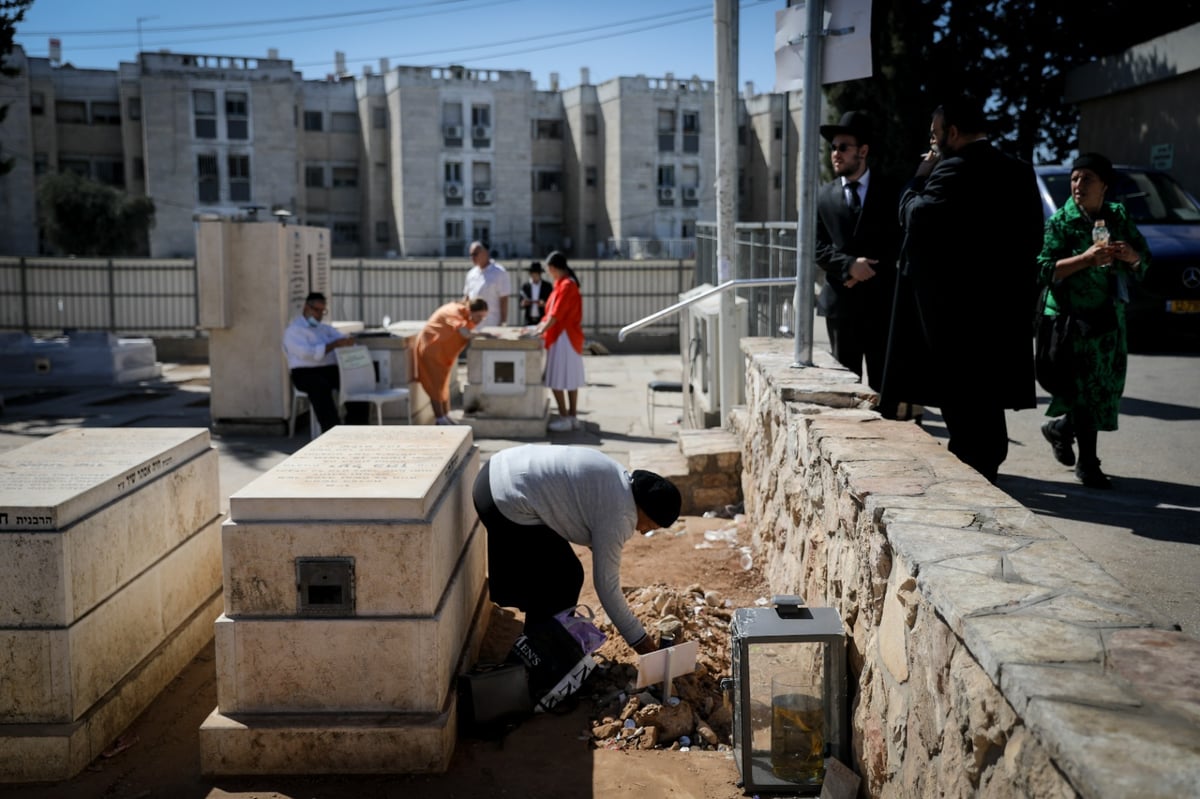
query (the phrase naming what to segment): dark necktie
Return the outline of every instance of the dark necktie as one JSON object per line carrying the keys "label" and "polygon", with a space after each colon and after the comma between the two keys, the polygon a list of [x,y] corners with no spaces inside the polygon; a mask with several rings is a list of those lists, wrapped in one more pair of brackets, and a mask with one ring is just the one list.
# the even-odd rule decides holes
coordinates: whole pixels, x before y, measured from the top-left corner
{"label": "dark necktie", "polygon": [[848,181],[845,185],[848,195],[848,205],[852,213],[857,215],[861,210],[861,201],[858,194],[858,188],[860,184],[858,181]]}

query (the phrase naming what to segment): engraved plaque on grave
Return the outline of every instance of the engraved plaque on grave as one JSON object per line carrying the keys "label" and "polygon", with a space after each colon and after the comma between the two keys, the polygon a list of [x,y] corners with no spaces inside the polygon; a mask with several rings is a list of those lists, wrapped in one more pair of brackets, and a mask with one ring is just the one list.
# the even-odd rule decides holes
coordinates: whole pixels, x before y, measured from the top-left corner
{"label": "engraved plaque on grave", "polygon": [[83,516],[169,471],[181,462],[208,449],[210,445],[208,431],[191,428],[143,428],[136,431],[103,428],[68,430],[0,455],[0,531],[44,531],[61,529]]}
{"label": "engraved plaque on grave", "polygon": [[471,429],[466,427],[391,426],[383,427],[339,425],[230,497],[230,517],[234,522],[285,520],[389,520],[426,518],[450,477],[471,448]]}

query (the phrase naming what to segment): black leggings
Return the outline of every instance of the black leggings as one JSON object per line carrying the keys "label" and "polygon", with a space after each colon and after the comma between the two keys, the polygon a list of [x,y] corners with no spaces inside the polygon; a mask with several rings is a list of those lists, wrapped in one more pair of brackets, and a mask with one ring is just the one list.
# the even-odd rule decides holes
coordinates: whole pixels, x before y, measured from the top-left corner
{"label": "black leggings", "polygon": [[519,525],[503,515],[495,504],[490,487],[490,464],[485,464],[476,479],[473,491],[473,502],[477,513],[487,532],[489,593],[492,601],[501,606],[515,607],[525,612],[527,622],[548,619],[557,613],[577,605],[584,577],[582,564],[567,540],[546,525]]}

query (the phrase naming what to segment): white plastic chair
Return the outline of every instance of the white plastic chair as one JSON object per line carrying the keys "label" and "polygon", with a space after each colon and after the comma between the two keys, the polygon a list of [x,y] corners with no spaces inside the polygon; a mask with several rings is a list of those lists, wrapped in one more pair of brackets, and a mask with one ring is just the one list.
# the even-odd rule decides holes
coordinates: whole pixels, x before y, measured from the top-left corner
{"label": "white plastic chair", "polygon": [[[307,393],[297,388],[291,381],[289,372],[289,383],[292,388],[291,412],[288,421],[288,439],[294,437],[297,417],[307,409],[309,413],[310,427],[310,439],[314,440],[323,432]],[[287,353],[285,348],[283,354],[285,366],[287,362]]]}
{"label": "white plastic chair", "polygon": [[377,413],[377,424],[383,425],[383,405],[389,402],[400,400],[405,400],[408,419],[408,424],[412,425],[410,391],[405,388],[378,388],[375,369],[369,350],[364,346],[359,345],[335,349],[339,372],[340,388],[338,401],[340,409],[348,402],[368,402],[375,406]]}
{"label": "white plastic chair", "polygon": [[288,438],[294,437],[297,417],[306,410],[309,414],[310,428],[310,439],[318,438],[322,431],[314,409],[307,394],[292,385],[293,389],[291,411],[288,423]]}

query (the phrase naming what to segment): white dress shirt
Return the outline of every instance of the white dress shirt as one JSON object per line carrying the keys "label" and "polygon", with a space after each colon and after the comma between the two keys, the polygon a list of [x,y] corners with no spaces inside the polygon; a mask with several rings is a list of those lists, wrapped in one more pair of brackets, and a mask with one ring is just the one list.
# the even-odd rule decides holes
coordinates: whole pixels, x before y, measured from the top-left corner
{"label": "white dress shirt", "polygon": [[468,271],[464,285],[464,295],[469,299],[483,298],[488,304],[488,314],[478,327],[496,326],[500,324],[500,312],[501,302],[511,295],[511,285],[507,271],[493,260],[489,260],[487,266],[482,270],[474,266]]}
{"label": "white dress shirt", "polygon": [[283,337],[283,346],[287,359],[289,369],[318,367],[336,364],[336,353],[332,350],[327,353],[325,349],[329,342],[343,338],[345,335],[329,324],[320,323],[313,328],[302,315],[295,318],[285,329]]}

